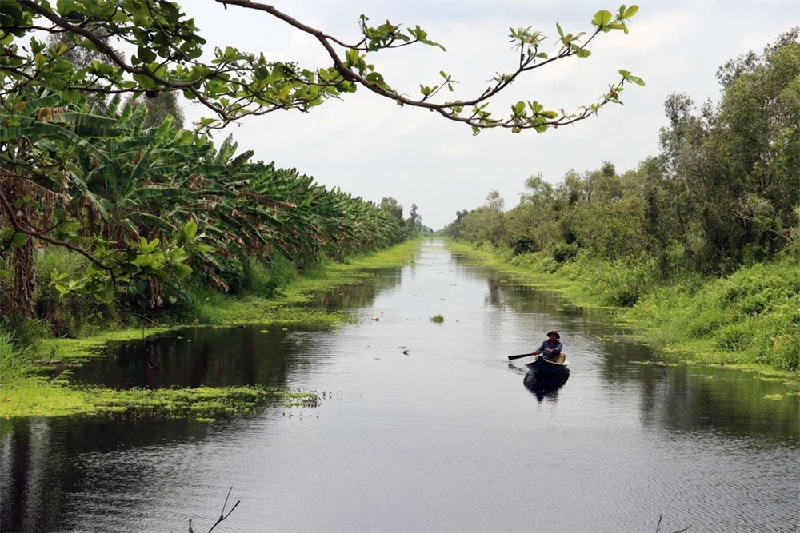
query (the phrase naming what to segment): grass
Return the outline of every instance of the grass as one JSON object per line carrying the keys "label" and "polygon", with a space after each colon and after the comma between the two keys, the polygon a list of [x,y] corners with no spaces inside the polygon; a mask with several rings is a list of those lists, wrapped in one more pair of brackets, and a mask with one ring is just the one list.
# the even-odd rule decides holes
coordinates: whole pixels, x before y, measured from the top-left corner
{"label": "grass", "polygon": [[433,322],[437,323],[441,323],[444,321],[444,317],[441,315],[436,315],[432,317],[429,319]]}
{"label": "grass", "polygon": [[699,284],[694,280],[685,281],[658,288],[643,297],[627,315],[632,323],[655,333],[670,348],[682,346],[703,360],[734,365],[766,365],[780,370],[797,371],[800,366],[800,268],[791,257],[771,263],[764,263],[744,268],[725,278],[709,279]]}

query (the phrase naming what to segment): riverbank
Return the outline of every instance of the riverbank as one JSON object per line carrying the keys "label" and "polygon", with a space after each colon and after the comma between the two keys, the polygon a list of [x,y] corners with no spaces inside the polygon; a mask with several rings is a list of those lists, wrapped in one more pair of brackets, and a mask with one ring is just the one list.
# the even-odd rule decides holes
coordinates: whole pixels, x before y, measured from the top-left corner
{"label": "riverbank", "polygon": [[[422,239],[415,239],[379,252],[350,258],[343,263],[326,261],[304,275],[297,276],[270,297],[254,294],[236,297],[210,290],[201,292],[183,323],[131,329],[116,329],[77,339],[53,338],[43,339],[22,351],[13,349],[7,339],[0,339],[3,373],[0,391],[0,417],[87,415],[110,414],[132,416],[147,414],[161,416],[187,416],[206,419],[220,414],[245,412],[260,401],[269,398],[283,398],[286,392],[270,389],[245,387],[122,391],[99,387],[75,387],[70,382],[71,369],[100,356],[102,346],[107,342],[144,338],[179,327],[200,325],[223,327],[244,324],[282,324],[297,323],[334,326],[355,318],[343,313],[303,306],[317,295],[338,286],[356,283],[372,275],[374,269],[400,266],[410,260],[420,245]],[[300,401],[313,400],[313,395],[299,394]]]}
{"label": "riverbank", "polygon": [[800,340],[800,269],[789,260],[745,268],[726,278],[700,278],[637,290],[641,292],[632,308],[609,304],[611,292],[625,293],[627,280],[635,275],[619,269],[615,273],[616,287],[609,289],[615,282],[600,278],[601,267],[572,263],[567,267],[555,264],[552,259],[535,254],[513,255],[512,250],[496,250],[487,246],[478,248],[468,243],[447,240],[447,245],[452,251],[466,255],[478,262],[509,274],[527,285],[560,294],[573,305],[590,309],[600,308],[614,310],[608,317],[619,324],[632,327],[637,333],[630,336],[653,345],[669,361],[717,366],[759,373],[766,379],[780,379],[800,389],[800,374],[797,370],[798,344]]}

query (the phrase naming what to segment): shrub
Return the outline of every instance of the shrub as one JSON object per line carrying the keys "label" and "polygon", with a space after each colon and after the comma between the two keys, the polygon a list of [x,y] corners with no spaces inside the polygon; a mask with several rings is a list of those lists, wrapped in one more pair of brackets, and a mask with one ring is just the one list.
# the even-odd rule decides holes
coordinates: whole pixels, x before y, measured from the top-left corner
{"label": "shrub", "polygon": [[297,272],[293,263],[282,255],[274,255],[268,263],[263,262],[257,258],[251,257],[248,261],[249,265],[248,272],[248,276],[245,285],[246,292],[260,296],[273,297],[278,289],[288,286],[297,276]]}
{"label": "shrub", "polygon": [[27,351],[20,350],[14,342],[10,333],[0,331],[0,367],[2,370],[2,384],[5,385],[17,380],[24,375],[28,363],[27,356]]}
{"label": "shrub", "polygon": [[116,315],[112,306],[104,304],[92,296],[70,293],[62,296],[51,284],[52,272],[67,273],[72,277],[78,277],[86,269],[87,261],[83,256],[62,247],[48,246],[37,260],[36,271],[36,278],[39,289],[36,301],[37,316],[49,324],[49,329],[42,327],[41,337],[51,333],[58,336],[78,337],[86,334],[96,327],[107,327],[108,317]]}
{"label": "shrub", "polygon": [[624,307],[630,307],[637,303],[640,297],[650,291],[655,286],[658,275],[657,261],[653,258],[632,258],[613,262],[580,255],[574,261],[563,265],[561,269],[570,279],[582,282],[587,292],[600,297],[606,304]]}
{"label": "shrub", "polygon": [[568,244],[564,243],[558,243],[552,247],[552,258],[558,263],[564,263],[577,257],[579,250],[578,244],[574,243]]}

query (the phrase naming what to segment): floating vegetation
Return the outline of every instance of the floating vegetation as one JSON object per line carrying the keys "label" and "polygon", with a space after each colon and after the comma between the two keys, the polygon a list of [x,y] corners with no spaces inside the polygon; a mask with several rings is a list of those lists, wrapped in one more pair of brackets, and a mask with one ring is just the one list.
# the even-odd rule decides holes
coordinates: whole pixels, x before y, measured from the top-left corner
{"label": "floating vegetation", "polygon": [[[676,363],[670,363],[658,361],[640,361],[634,360],[629,363],[632,364],[645,366],[668,367],[675,367],[680,366]],[[711,378],[711,376],[703,376],[697,375],[697,377],[706,377]]]}
{"label": "floating vegetation", "polygon": [[437,323],[441,323],[444,321],[444,317],[441,315],[436,315],[432,317],[429,319],[433,322]]}
{"label": "floating vegetation", "polygon": [[783,399],[783,395],[779,393],[775,393],[777,394],[769,394],[764,396],[765,401],[766,400],[775,401],[779,401]]}
{"label": "floating vegetation", "polygon": [[61,384],[46,383],[38,379],[25,379],[17,385],[3,389],[2,416],[8,418],[22,416],[62,416],[79,414],[93,416],[104,416],[117,419],[158,418],[187,418],[210,421],[221,416],[252,414],[259,405],[271,400],[289,398],[302,402],[316,402],[317,394],[308,392],[288,392],[273,388],[248,386],[215,388],[211,387],[189,388],[140,389],[120,390],[110,388],[65,386],[66,380]]}

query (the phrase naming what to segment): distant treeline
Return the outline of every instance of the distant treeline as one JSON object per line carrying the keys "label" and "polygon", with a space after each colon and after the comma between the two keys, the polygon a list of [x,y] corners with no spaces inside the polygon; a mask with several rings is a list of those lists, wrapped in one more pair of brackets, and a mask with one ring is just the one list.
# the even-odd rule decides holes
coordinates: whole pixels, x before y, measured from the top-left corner
{"label": "distant treeline", "polygon": [[600,169],[583,172],[569,171],[555,187],[536,175],[528,179],[519,205],[506,212],[498,193],[491,192],[486,205],[470,211],[461,211],[445,231],[450,236],[474,242],[489,242],[495,246],[516,246],[519,253],[551,250],[554,261],[563,262],[583,253],[613,261],[642,261],[651,265],[656,276],[665,278],[685,270],[727,274],[742,266],[769,259],[788,246],[798,244],[798,208],[800,204],[800,45],[797,28],[779,38],[760,55],[750,53],[724,64],[716,74],[724,90],[719,104],[707,102],[698,110],[689,95],[673,94],[664,102],[670,125],[660,131],[661,153],[640,163],[639,168],[619,174],[612,163],[606,161]]}

